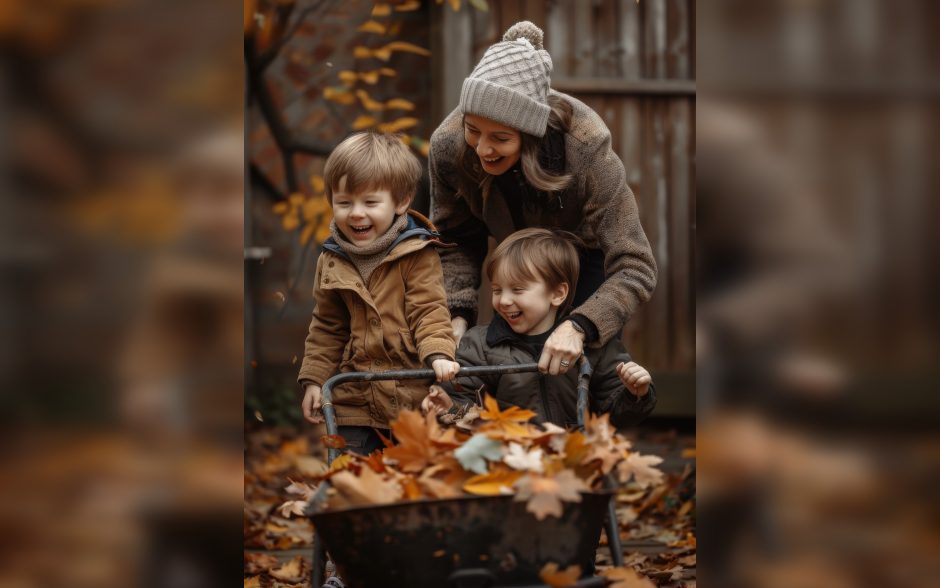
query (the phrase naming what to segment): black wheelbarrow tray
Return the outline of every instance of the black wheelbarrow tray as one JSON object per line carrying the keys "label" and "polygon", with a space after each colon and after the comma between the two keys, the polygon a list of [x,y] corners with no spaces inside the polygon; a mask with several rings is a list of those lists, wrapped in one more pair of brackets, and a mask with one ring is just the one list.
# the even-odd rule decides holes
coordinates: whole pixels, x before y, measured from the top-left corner
{"label": "black wheelbarrow tray", "polygon": [[[613,509],[611,484],[603,491],[583,493],[581,503],[564,503],[561,517],[548,517],[540,521],[527,511],[525,501],[514,501],[515,496],[471,496],[448,499],[433,499],[329,510],[323,510],[328,482],[324,482],[308,506],[307,514],[313,520],[316,536],[313,565],[313,587],[319,588],[324,580],[323,549],[327,550],[347,588],[544,586],[538,574],[547,563],[554,562],[562,569],[578,564],[583,572],[579,586],[606,586],[605,579],[592,577],[600,533],[607,516],[607,532],[614,563],[623,562]],[[323,410],[329,435],[337,434],[330,388],[343,382],[382,379],[419,379],[433,377],[433,370],[404,370],[395,372],[351,373],[336,375],[322,386]],[[462,376],[537,371],[537,363],[506,366],[480,366],[461,369]],[[579,424],[583,424],[591,369],[586,360],[582,363],[579,390]],[[332,461],[338,453],[331,448],[328,459]]]}

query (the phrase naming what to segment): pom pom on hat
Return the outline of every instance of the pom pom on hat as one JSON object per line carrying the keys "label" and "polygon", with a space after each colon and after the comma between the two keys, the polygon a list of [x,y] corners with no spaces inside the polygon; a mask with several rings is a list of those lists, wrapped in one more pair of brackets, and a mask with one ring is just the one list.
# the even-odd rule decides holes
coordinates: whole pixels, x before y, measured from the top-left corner
{"label": "pom pom on hat", "polygon": [[550,111],[547,100],[550,89],[550,77],[553,67],[551,57],[543,48],[543,31],[528,20],[512,25],[503,36],[503,40],[491,46],[469,76],[464,80],[460,100],[460,107],[463,113],[481,116],[538,137],[544,136],[547,128]]}
{"label": "pom pom on hat", "polygon": [[543,31],[530,21],[521,21],[511,26],[504,35],[502,41],[509,42],[519,39],[526,39],[536,50],[544,49],[543,44]]}

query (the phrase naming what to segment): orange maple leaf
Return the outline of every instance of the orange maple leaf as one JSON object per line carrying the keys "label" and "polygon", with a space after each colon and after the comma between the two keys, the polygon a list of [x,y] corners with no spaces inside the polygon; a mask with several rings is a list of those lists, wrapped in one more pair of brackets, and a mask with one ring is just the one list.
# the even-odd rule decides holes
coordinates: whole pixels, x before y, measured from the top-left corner
{"label": "orange maple leaf", "polygon": [[398,419],[390,424],[399,445],[386,448],[385,453],[386,457],[397,461],[400,469],[405,472],[418,472],[431,463],[436,452],[431,445],[426,419],[418,411],[404,410],[399,413]]}
{"label": "orange maple leaf", "polygon": [[568,566],[565,570],[560,570],[558,564],[550,562],[541,569],[539,575],[541,580],[553,588],[567,588],[576,584],[581,575],[581,567],[577,565]]}
{"label": "orange maple leaf", "polygon": [[562,501],[571,502],[581,502],[581,491],[589,490],[584,481],[577,477],[572,470],[566,469],[552,477],[529,474],[519,479],[514,486],[517,490],[515,501],[527,501],[526,510],[532,513],[540,521],[550,515],[560,517],[563,511]]}
{"label": "orange maple leaf", "polygon": [[367,467],[362,469],[358,476],[346,470],[338,472],[331,480],[333,486],[349,503],[359,505],[384,504],[394,502],[402,496],[403,490],[400,484],[393,480],[387,480]]}
{"label": "orange maple leaf", "polygon": [[489,496],[511,494],[513,485],[522,477],[523,473],[505,468],[494,467],[490,472],[472,477],[463,484],[463,490],[471,494]]}
{"label": "orange maple leaf", "polygon": [[531,435],[529,429],[525,424],[529,419],[538,416],[536,412],[515,406],[510,407],[504,411],[500,410],[496,399],[488,395],[484,395],[484,409],[479,416],[488,422],[481,427],[481,431],[492,431],[498,433],[507,438],[523,438]]}

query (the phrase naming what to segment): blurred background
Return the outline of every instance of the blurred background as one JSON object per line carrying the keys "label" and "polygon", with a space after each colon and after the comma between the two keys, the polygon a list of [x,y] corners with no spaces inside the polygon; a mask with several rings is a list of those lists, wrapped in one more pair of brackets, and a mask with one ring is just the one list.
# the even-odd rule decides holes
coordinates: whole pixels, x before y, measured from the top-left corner
{"label": "blurred background", "polygon": [[938,79],[940,52],[935,32],[940,19],[937,2],[910,1],[719,0],[701,4],[698,14],[697,239],[696,323],[700,577],[705,586],[923,586],[937,583],[938,407],[937,218]]}

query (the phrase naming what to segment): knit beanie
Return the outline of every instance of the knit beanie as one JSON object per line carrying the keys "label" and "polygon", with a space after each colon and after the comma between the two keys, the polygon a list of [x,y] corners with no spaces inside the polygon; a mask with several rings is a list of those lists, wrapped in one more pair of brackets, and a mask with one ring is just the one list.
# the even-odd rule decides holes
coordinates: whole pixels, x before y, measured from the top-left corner
{"label": "knit beanie", "polygon": [[491,46],[463,84],[460,99],[460,107],[463,113],[481,116],[541,138],[546,132],[550,111],[547,101],[553,64],[548,52],[543,49],[543,31],[529,21],[523,21],[515,24],[506,31],[502,41]]}

